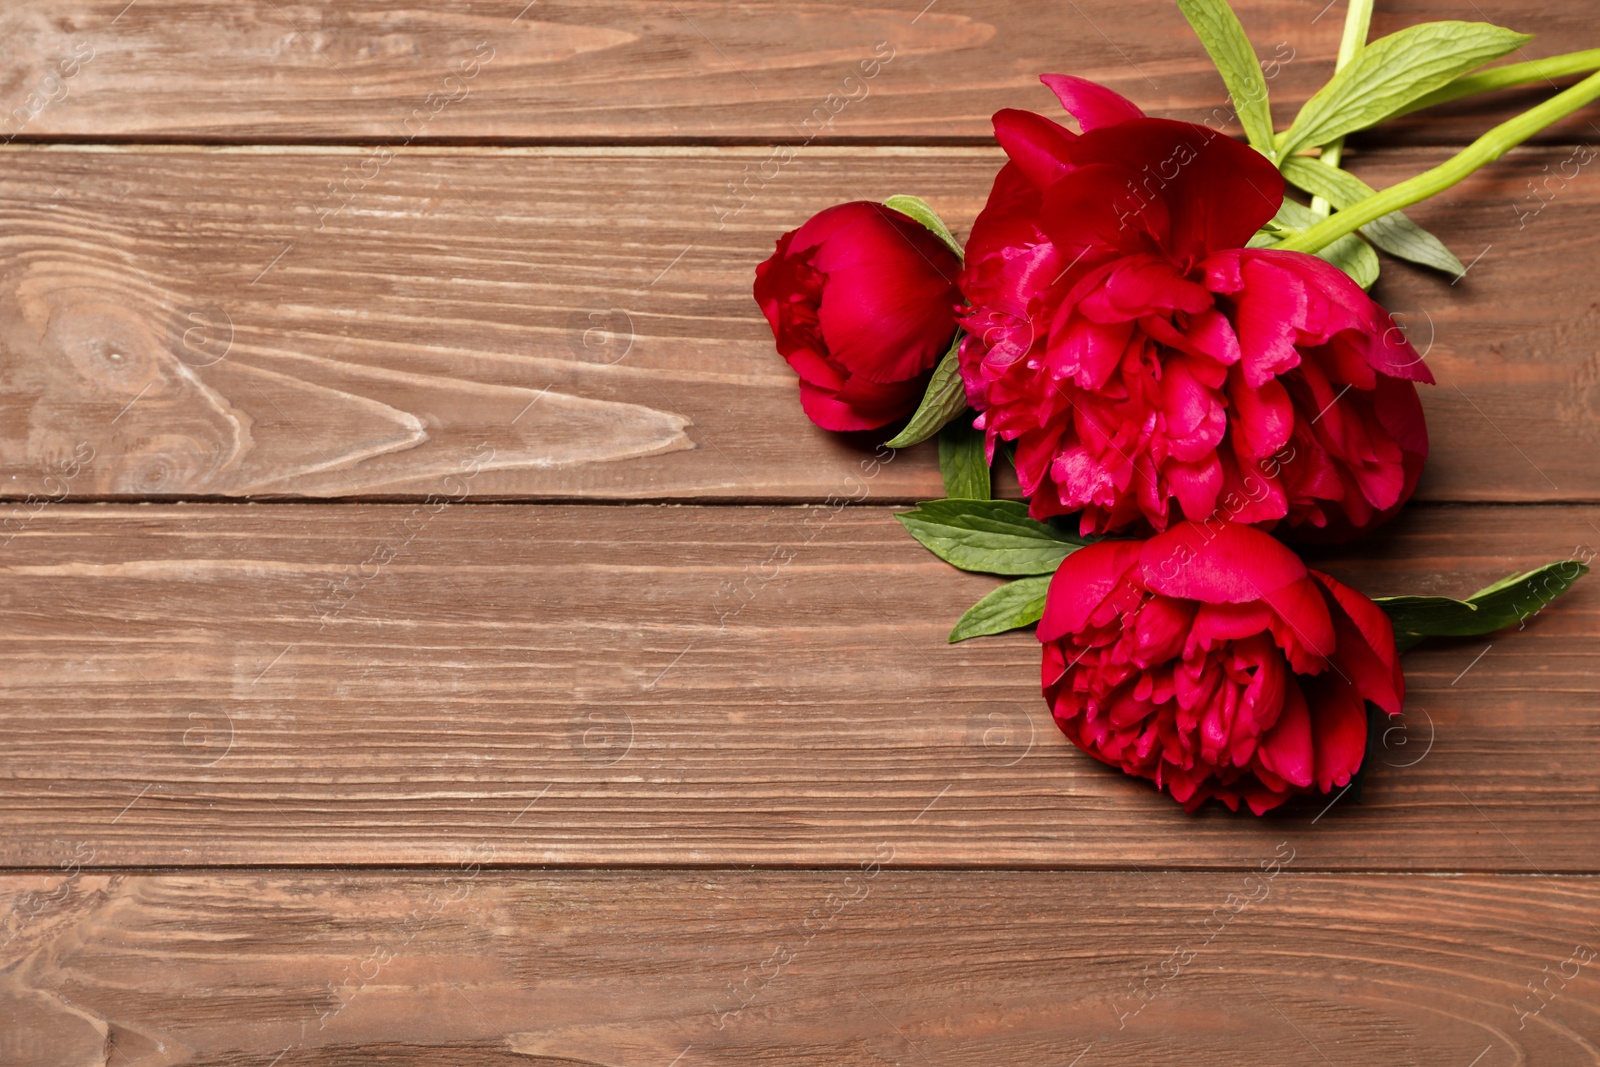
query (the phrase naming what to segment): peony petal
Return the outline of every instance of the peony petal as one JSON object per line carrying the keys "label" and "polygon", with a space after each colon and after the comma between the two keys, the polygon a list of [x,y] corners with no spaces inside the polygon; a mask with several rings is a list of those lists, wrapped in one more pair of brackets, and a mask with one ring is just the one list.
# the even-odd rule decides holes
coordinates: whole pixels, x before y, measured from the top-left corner
{"label": "peony petal", "polygon": [[1251,790],[1245,795],[1245,799],[1253,814],[1261,816],[1285,803],[1292,796],[1289,792],[1269,789]]}
{"label": "peony petal", "polygon": [[811,265],[826,277],[818,310],[818,326],[831,357],[857,376],[883,384],[902,382],[930,370],[946,350],[956,330],[955,307],[961,297],[955,283],[961,267],[953,252],[928,230],[910,218],[878,205],[871,205],[848,226],[840,228],[812,253]]}
{"label": "peony petal", "polygon": [[1025,494],[1037,502],[1043,494],[1041,489],[1049,477],[1049,469],[1054,460],[1059,447],[1067,447],[1058,434],[1034,433],[1019,439],[1014,459],[1016,472]]}
{"label": "peony petal", "polygon": [[1350,683],[1331,672],[1309,685],[1307,696],[1311,711],[1314,751],[1314,771],[1317,788],[1325,793],[1346,784],[1362,764],[1367,740],[1367,717],[1364,703]]}
{"label": "peony petal", "polygon": [[[1164,419],[1164,432],[1169,441],[1170,454],[1181,462],[1192,463],[1209,458],[1208,468],[1216,468],[1215,451],[1227,428],[1227,418],[1219,395],[1195,378],[1188,359],[1173,359],[1168,362],[1161,383],[1161,406]],[[1183,502],[1185,513],[1195,518],[1204,518],[1208,513],[1191,511],[1191,500]],[[1212,487],[1209,494],[1213,506],[1217,492]]]}
{"label": "peony petal", "polygon": [[1353,330],[1365,334],[1388,327],[1391,323],[1386,320],[1380,328],[1377,320],[1387,318],[1367,293],[1339,268],[1317,256],[1273,249],[1247,249],[1240,254],[1248,261],[1270,265],[1298,277],[1308,294],[1307,315],[1301,327],[1308,333],[1303,342],[1310,344],[1321,343],[1340,331]]}
{"label": "peony petal", "polygon": [[1284,704],[1275,724],[1261,739],[1256,750],[1256,757],[1267,770],[1287,782],[1302,788],[1309,786],[1314,778],[1316,763],[1312,719],[1309,707],[1298,683],[1292,680],[1284,687]]}
{"label": "peony petal", "polygon": [[1268,632],[1275,616],[1270,606],[1260,601],[1235,604],[1202,604],[1195,616],[1183,653],[1187,657],[1215,648],[1228,641],[1239,640]]}
{"label": "peony petal", "polygon": [[1125,317],[1132,318],[1152,311],[1198,313],[1212,308],[1212,297],[1204,287],[1183,278],[1173,264],[1156,256],[1127,257],[1118,263],[1105,279],[1103,293],[1110,306]]}
{"label": "peony petal", "polygon": [[753,289],[755,298],[776,337],[781,332],[781,308],[795,288],[786,281],[791,269],[787,261],[788,251],[794,236],[793,232],[782,235],[777,241],[774,254],[756,267],[756,278]]}
{"label": "peony petal", "polygon": [[1274,638],[1297,674],[1317,674],[1326,669],[1327,661],[1337,650],[1337,638],[1333,620],[1320,590],[1308,577],[1276,590],[1266,591],[1261,598],[1271,605],[1276,616],[1272,628]]}
{"label": "peony petal", "polygon": [[1183,522],[1144,543],[1139,562],[1145,583],[1153,592],[1211,603],[1244,603],[1255,601],[1306,577],[1307,571],[1300,559],[1289,549],[1268,534],[1254,528],[1233,523],[1202,523]]}
{"label": "peony petal", "polygon": [[1288,442],[1294,425],[1294,408],[1287,390],[1275,379],[1254,387],[1247,384],[1242,372],[1236,369],[1229,374],[1228,395],[1232,408],[1230,423],[1235,451],[1243,458],[1258,459],[1275,454]]}
{"label": "peony petal", "polygon": [[1221,468],[1218,457],[1214,454],[1192,462],[1170,461],[1162,467],[1163,480],[1172,498],[1177,500],[1179,509],[1185,517],[1201,519],[1214,515],[1223,480]]}
{"label": "peony petal", "polygon": [[1081,128],[1085,131],[1146,117],[1135,104],[1119,94],[1099,84],[1074,76],[1058,74],[1042,74],[1039,80],[1054,92],[1067,112],[1077,120]]}
{"label": "peony petal", "polygon": [[889,386],[878,385],[858,378],[850,381],[843,390],[836,391],[817,386],[803,379],[800,383],[800,396],[802,408],[810,419],[822,428],[837,431],[854,431],[878,429],[915,411],[925,389],[926,381],[917,379]]}
{"label": "peony petal", "polygon": [[1114,163],[1134,173],[1139,198],[1164,200],[1172,217],[1171,235],[1165,250],[1175,259],[1197,261],[1220,249],[1243,247],[1254,233],[1275,215],[1282,201],[1285,182],[1275,166],[1256,150],[1201,125],[1143,117],[1088,131],[1073,144],[1073,159],[1077,164]]}
{"label": "peony petal", "polygon": [[1425,460],[1430,450],[1425,417],[1415,385],[1408,381],[1398,380],[1381,375],[1377,379],[1374,398],[1374,411],[1381,425],[1404,451]]}
{"label": "peony petal", "polygon": [[1242,291],[1245,285],[1242,272],[1246,249],[1236,248],[1222,250],[1207,258],[1200,266],[1204,276],[1206,288],[1215,293],[1232,294]]}
{"label": "peony petal", "polygon": [[1002,109],[993,116],[995,135],[1004,151],[1036,188],[1045,189],[1068,173],[1072,166],[1070,152],[1077,135],[1059,124],[1031,112],[1014,109]]}
{"label": "peony petal", "polygon": [[1315,346],[1301,345],[1303,358],[1317,361],[1330,382],[1353,385],[1357,390],[1372,391],[1379,376],[1366,359],[1362,339],[1353,331],[1345,331],[1334,336],[1325,344]]}
{"label": "peony petal", "polygon": [[1072,377],[1081,388],[1097,389],[1103,386],[1121,360],[1133,332],[1134,324],[1130,322],[1102,323],[1073,314],[1074,306],[1064,303],[1052,328],[1046,350],[1055,378]]}
{"label": "peony petal", "polygon": [[1282,712],[1288,687],[1291,683],[1289,670],[1282,657],[1267,638],[1263,636],[1252,641],[1248,640],[1237,647],[1238,652],[1247,653],[1251,669],[1250,679],[1244,689],[1229,746],[1230,761],[1237,767],[1248,767],[1262,736],[1275,726]]}
{"label": "peony petal", "polygon": [[1141,544],[1130,541],[1101,541],[1077,550],[1063,561],[1049,584],[1044,613],[1037,630],[1038,639],[1043,642],[1055,641],[1082,630],[1093,613],[1124,581],[1138,565]]}
{"label": "peony petal", "polygon": [[1166,597],[1156,596],[1150,598],[1139,610],[1135,620],[1135,663],[1143,669],[1158,665],[1176,657],[1183,651],[1185,638],[1195,617],[1196,607],[1185,602]]}
{"label": "peony petal", "polygon": [[1286,516],[1288,505],[1282,483],[1276,475],[1279,465],[1271,456],[1243,466],[1230,447],[1225,446],[1217,451],[1223,474],[1223,489],[1220,499],[1220,518],[1248,525],[1271,523]]}
{"label": "peony petal", "polygon": [[1187,334],[1190,344],[1200,352],[1210,356],[1220,364],[1229,365],[1237,363],[1241,357],[1240,344],[1232,325],[1221,311],[1212,308],[1190,318]]}
{"label": "peony petal", "polygon": [[1338,632],[1339,647],[1335,661],[1356,684],[1362,696],[1391,714],[1399,714],[1404,700],[1404,680],[1392,622],[1387,614],[1372,600],[1321,571],[1310,570],[1311,576],[1324,587],[1336,606],[1332,613]]}
{"label": "peony petal", "polygon": [[880,204],[870,201],[856,201],[833,206],[816,214],[794,232],[787,253],[793,256],[802,256],[820,246],[840,231],[852,227],[868,216],[894,213]]}
{"label": "peony petal", "polygon": [[1113,471],[1087,449],[1080,445],[1061,451],[1055,458],[1050,469],[1051,478],[1058,486],[1062,499],[1083,504],[1091,502],[1107,503],[1116,495],[1117,481]]}
{"label": "peony petal", "polygon": [[[1038,225],[1043,196],[1015,163],[1007,163],[997,175],[989,195],[988,205],[973,224],[965,251],[966,266],[959,283],[963,293],[976,310],[1003,314],[1016,319],[1027,319],[1036,295],[1052,286],[1068,266]],[[971,332],[981,336],[988,322],[971,326]]]}
{"label": "peony petal", "polygon": [[1308,313],[1301,326],[1315,335],[1304,338],[1305,343],[1319,344],[1344,331],[1350,331],[1372,369],[1391,377],[1433,383],[1431,372],[1409,341],[1405,330],[1344,272],[1323,259],[1303,253],[1269,249],[1242,252],[1247,261],[1271,264],[1298,277],[1309,294]]}
{"label": "peony petal", "polygon": [[780,353],[805,383],[827,392],[838,392],[846,387],[850,377],[841,367],[831,361],[824,355],[810,348],[789,343],[790,339],[784,338],[778,345]]}
{"label": "peony petal", "polygon": [[1296,274],[1264,261],[1246,259],[1241,266],[1245,287],[1238,297],[1234,324],[1240,344],[1245,383],[1254,389],[1274,377],[1300,364],[1301,358],[1296,345],[1299,326],[1305,322],[1307,313],[1307,293],[1303,282]]}
{"label": "peony petal", "polygon": [[[1044,192],[1041,226],[1064,256],[1072,262],[1086,258],[1097,264],[1117,254],[1155,253],[1169,230],[1168,205],[1163,199],[1142,194],[1136,186],[1137,173],[1116,164],[1096,164],[1076,167]],[[1085,288],[1080,280],[1078,290]]]}
{"label": "peony petal", "polygon": [[1367,356],[1371,366],[1381,374],[1393,378],[1434,384],[1431,371],[1409,340],[1406,330],[1374,301],[1370,307],[1371,322],[1368,333],[1370,340]]}

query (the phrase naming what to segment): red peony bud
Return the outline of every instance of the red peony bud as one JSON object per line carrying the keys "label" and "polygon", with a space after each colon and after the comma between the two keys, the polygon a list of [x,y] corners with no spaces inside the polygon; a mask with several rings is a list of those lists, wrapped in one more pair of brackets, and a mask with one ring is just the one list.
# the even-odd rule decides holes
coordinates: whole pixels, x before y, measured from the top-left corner
{"label": "red peony bud", "polygon": [[932,370],[955,337],[960,260],[940,238],[909,217],[875,202],[852,202],[825,210],[778,241],[775,255],[757,267],[754,294],[774,333],[778,350],[800,376],[801,403],[810,419],[827,430],[874,430],[912,413],[920,401]]}

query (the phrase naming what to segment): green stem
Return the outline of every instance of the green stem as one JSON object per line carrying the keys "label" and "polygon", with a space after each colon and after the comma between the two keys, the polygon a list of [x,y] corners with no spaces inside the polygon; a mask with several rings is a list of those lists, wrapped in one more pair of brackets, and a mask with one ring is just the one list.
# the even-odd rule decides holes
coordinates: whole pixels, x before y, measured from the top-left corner
{"label": "green stem", "polygon": [[[1369,35],[1375,0],[1350,0],[1340,45],[1336,60],[1335,73],[1343,69],[1364,47]],[[1340,167],[1344,140],[1342,136],[1322,148],[1321,162],[1333,167]],[[1313,197],[1310,209],[1319,216],[1326,217],[1332,212],[1331,203],[1320,197]]]}
{"label": "green stem", "polygon": [[1596,73],[1547,101],[1494,128],[1447,162],[1362,200],[1276,246],[1280,249],[1313,253],[1367,224],[1449,188],[1480,168],[1496,160],[1531,136],[1600,96],[1600,73]]}
{"label": "green stem", "polygon": [[1600,70],[1600,49],[1591,49],[1533,61],[1508,65],[1464,76],[1417,100],[1396,115],[1402,115],[1471,95]]}

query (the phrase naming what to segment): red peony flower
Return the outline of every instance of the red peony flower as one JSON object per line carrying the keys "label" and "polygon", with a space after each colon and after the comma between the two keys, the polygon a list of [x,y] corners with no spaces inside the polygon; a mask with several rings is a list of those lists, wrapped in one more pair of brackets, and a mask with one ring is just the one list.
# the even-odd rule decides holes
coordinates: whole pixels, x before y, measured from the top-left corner
{"label": "red peony flower", "polygon": [[1411,495],[1427,453],[1427,432],[1413,382],[1433,378],[1390,317],[1339,269],[1312,255],[1243,247],[1281,205],[1285,183],[1273,165],[1253,149],[1200,125],[1148,118],[1120,95],[1080,79],[1048,74],[1044,79],[1085,129],[1081,136],[1032,113],[1005,109],[994,116],[996,135],[1009,157],[969,238],[960,289],[970,303],[960,361],[967,393],[992,451],[997,440],[1016,441],[1016,467],[1036,518],[1078,511],[1083,533],[1164,528],[1182,518],[1290,526],[1328,540],[1381,523]]}
{"label": "red peony flower", "polygon": [[829,430],[873,430],[912,413],[921,399],[934,366],[949,347],[956,332],[960,259],[938,237],[912,218],[877,203],[855,202],[829,208],[778,240],[775,254],[757,267],[754,294],[773,331],[779,351],[799,375],[802,407],[813,422]]}
{"label": "red peony flower", "polygon": [[1395,715],[1402,709],[1404,685],[1391,621],[1373,601],[1324,574],[1309,570],[1292,551],[1261,530],[1233,523],[1180,523],[1147,541],[1101,541],[1076,551],[1062,563],[1050,584],[1038,636],[1044,646],[1042,682],[1058,726],[1079,748],[1127,773],[1151,779],[1191,811],[1213,797],[1236,809],[1241,800],[1259,815],[1298,793],[1344,786],[1361,766],[1367,736],[1366,700]]}

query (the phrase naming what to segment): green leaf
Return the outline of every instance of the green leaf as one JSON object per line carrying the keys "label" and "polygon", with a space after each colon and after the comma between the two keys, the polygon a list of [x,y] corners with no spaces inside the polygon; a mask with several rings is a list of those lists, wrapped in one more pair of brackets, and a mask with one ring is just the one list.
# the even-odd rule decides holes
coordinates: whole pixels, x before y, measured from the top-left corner
{"label": "green leaf", "polygon": [[949,636],[949,643],[955,643],[975,637],[996,634],[1034,624],[1042,618],[1051,575],[1042,575],[1018,580],[1001,586],[980,600],[961,617]]}
{"label": "green leaf", "polygon": [[1378,281],[1381,265],[1376,253],[1370,245],[1355,235],[1346,235],[1315,254],[1338,267],[1354,280],[1364,290],[1369,290]]}
{"label": "green leaf", "polygon": [[988,500],[991,496],[991,476],[985,446],[985,434],[964,421],[956,421],[948,424],[939,432],[939,462],[947,497],[975,500]]}
{"label": "green leaf", "polygon": [[[1373,249],[1354,234],[1347,234],[1315,254],[1340,268],[1364,289],[1369,289],[1377,280],[1381,266]],[[1269,248],[1278,243],[1281,238],[1308,228],[1320,220],[1308,207],[1286,198],[1266,230],[1259,232],[1247,245],[1252,248]]]}
{"label": "green leaf", "polygon": [[1028,517],[1027,505],[1017,501],[948,499],[921,503],[916,509],[895,516],[918,542],[943,560],[965,571],[1011,576],[1052,574],[1066,556],[1088,542]]}
{"label": "green leaf", "polygon": [[1302,147],[1326,144],[1343,135],[1372,126],[1392,116],[1466,72],[1512,51],[1532,37],[1486,23],[1446,21],[1416,25],[1368,44],[1306,103],[1282,140],[1275,158],[1286,158]]}
{"label": "green leaf", "polygon": [[1526,620],[1568,590],[1589,568],[1578,560],[1555,561],[1532,571],[1512,575],[1462,600],[1432,596],[1405,596],[1376,599],[1376,603],[1391,617],[1402,652],[1427,636],[1470,636],[1486,634]]}
{"label": "green leaf", "polygon": [[1312,252],[1368,223],[1448,189],[1481,168],[1503,157],[1509,150],[1600,97],[1600,72],[1595,73],[1484,134],[1445,162],[1377,193],[1326,219],[1306,231],[1286,239],[1280,246],[1286,250]]}
{"label": "green leaf", "polygon": [[939,237],[959,258],[964,258],[964,253],[962,248],[946,225],[934,210],[924,201],[917,197],[909,195],[894,195],[884,201],[884,206],[913,218]]}
{"label": "green leaf", "polygon": [[1600,67],[1600,49],[1589,49],[1531,61],[1505,65],[1459,78],[1443,88],[1413,102],[1403,113],[1409,113],[1468,96],[1538,82],[1551,82],[1555,79],[1577,74],[1588,74]]}
{"label": "green leaf", "polygon": [[1178,6],[1204,46],[1223,79],[1250,144],[1270,158],[1274,158],[1272,122],[1265,79],[1258,59],[1241,24],[1226,0],[1177,0]]}
{"label": "green leaf", "polygon": [[920,405],[905,428],[887,443],[887,447],[898,449],[911,446],[929,438],[967,409],[967,399],[959,368],[959,348],[965,333],[958,330],[949,349],[936,366]]}
{"label": "green leaf", "polygon": [[[1402,212],[1394,212],[1362,227],[1359,231],[1380,249],[1396,257],[1456,275],[1464,274],[1465,268],[1454,254],[1436,237],[1412,221]],[[1336,208],[1342,209],[1376,193],[1372,187],[1348,172],[1305,157],[1290,157],[1282,162],[1282,171],[1286,179],[1302,190],[1325,199]]]}

